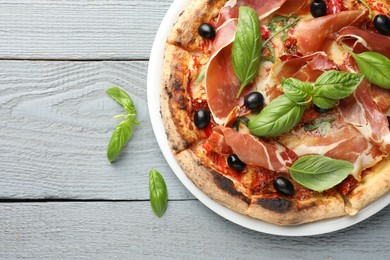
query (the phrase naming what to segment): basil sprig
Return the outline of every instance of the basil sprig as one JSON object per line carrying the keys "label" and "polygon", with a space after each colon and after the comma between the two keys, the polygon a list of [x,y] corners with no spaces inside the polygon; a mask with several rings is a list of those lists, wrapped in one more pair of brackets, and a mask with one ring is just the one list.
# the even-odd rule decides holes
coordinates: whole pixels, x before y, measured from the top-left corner
{"label": "basil sprig", "polygon": [[354,168],[353,164],[347,161],[341,160],[332,159],[328,157],[321,155],[308,155],[300,157],[291,167],[288,167],[291,175],[294,180],[303,186],[309,189],[320,192],[331,188],[342,182],[353,170]]}
{"label": "basil sprig", "polygon": [[359,54],[355,54],[345,47],[344,47],[352,56],[356,62],[362,74],[366,77],[368,81],[378,86],[386,89],[390,89],[390,60],[385,56],[375,52],[364,52]]}
{"label": "basil sprig", "polygon": [[152,209],[156,215],[160,218],[163,216],[167,208],[168,200],[168,194],[166,185],[164,179],[161,174],[157,171],[153,169],[151,169],[149,173],[149,183],[150,197],[150,201]]}
{"label": "basil sprig", "polygon": [[363,76],[358,74],[336,71],[333,70],[325,72],[318,78],[314,84],[307,83],[294,78],[282,79],[282,87],[285,94],[273,100],[257,115],[249,121],[248,128],[253,135],[264,137],[274,137],[289,131],[300,121],[304,112],[305,108],[312,100],[319,107],[325,109],[332,108],[337,104],[338,100],[346,97],[352,94],[362,80]]}
{"label": "basil sprig", "polygon": [[363,75],[352,73],[331,70],[325,72],[318,78],[314,84],[314,88],[312,92],[313,102],[319,107],[324,109],[328,109],[334,107],[339,99],[345,98],[352,94],[356,89],[363,79]]}
{"label": "basil sprig", "polygon": [[136,120],[136,109],[129,95],[121,89],[117,87],[114,87],[107,90],[106,89],[106,93],[112,98],[126,110],[128,114],[126,115],[118,115],[114,118],[125,118],[125,120],[121,121],[115,129],[111,137],[107,150],[107,157],[110,163],[116,160],[118,156],[123,148],[128,142],[132,134],[134,124],[139,124]]}
{"label": "basil sprig", "polygon": [[260,26],[258,16],[254,9],[244,6],[240,6],[239,11],[238,22],[237,29],[233,43],[232,50],[232,62],[234,71],[241,84],[239,91],[236,97],[238,98],[247,84],[250,83],[257,74],[259,70],[262,45],[262,40],[260,32]]}
{"label": "basil sprig", "polygon": [[293,101],[289,99],[286,95],[281,95],[270,102],[261,112],[248,122],[248,129],[253,135],[265,137],[275,137],[292,129],[300,120],[305,110],[305,106],[299,105]]}
{"label": "basil sprig", "polygon": [[311,100],[311,94],[312,88],[311,84],[307,82],[303,82],[297,79],[293,78],[286,78],[288,79],[283,78],[282,81],[282,87],[285,95],[291,100],[297,103],[299,103],[306,102],[303,104],[309,103]]}

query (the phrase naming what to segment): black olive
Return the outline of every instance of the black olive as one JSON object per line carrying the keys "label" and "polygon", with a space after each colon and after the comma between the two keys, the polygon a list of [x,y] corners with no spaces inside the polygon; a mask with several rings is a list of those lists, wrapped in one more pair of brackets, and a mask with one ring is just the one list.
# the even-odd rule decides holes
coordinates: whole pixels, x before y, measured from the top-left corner
{"label": "black olive", "polygon": [[211,39],[215,37],[216,32],[214,28],[211,24],[207,23],[202,23],[198,28],[198,32],[200,36],[206,39]]}
{"label": "black olive", "polygon": [[324,0],[314,0],[311,5],[310,7],[310,11],[313,17],[318,17],[325,16],[327,13],[327,8],[326,4]]}
{"label": "black olive", "polygon": [[243,171],[246,165],[245,163],[240,160],[236,154],[231,154],[227,159],[228,165],[233,169],[239,172]]}
{"label": "black olive", "polygon": [[249,121],[249,119],[245,117],[238,117],[234,123],[233,124],[233,128],[237,131],[239,131],[240,123],[246,124],[244,125],[247,126]]}
{"label": "black olive", "polygon": [[325,109],[321,108],[314,104],[313,109],[317,112],[321,114],[323,114],[328,112],[332,109]]}
{"label": "black olive", "polygon": [[376,15],[374,19],[374,25],[377,31],[382,34],[385,35],[389,36],[390,34],[390,18],[385,15],[381,14],[377,15]]}
{"label": "black olive", "polygon": [[294,192],[294,187],[293,185],[287,178],[283,177],[280,176],[275,179],[273,185],[276,190],[283,195],[288,196],[292,195]]}
{"label": "black olive", "polygon": [[194,115],[194,120],[195,126],[199,129],[203,129],[207,127],[210,122],[210,113],[207,111],[203,109],[199,109]]}
{"label": "black olive", "polygon": [[258,110],[262,107],[264,102],[264,98],[262,94],[258,92],[251,92],[251,93],[246,96],[245,95],[244,104],[248,109],[253,110]]}
{"label": "black olive", "polygon": [[390,116],[387,116],[388,124],[389,122],[389,128],[390,126]]}

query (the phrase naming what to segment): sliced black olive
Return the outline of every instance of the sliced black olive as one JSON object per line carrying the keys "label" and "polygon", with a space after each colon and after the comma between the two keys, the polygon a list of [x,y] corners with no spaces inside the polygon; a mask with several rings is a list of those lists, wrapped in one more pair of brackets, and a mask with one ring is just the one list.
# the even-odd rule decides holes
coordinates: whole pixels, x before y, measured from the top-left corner
{"label": "sliced black olive", "polygon": [[310,11],[313,17],[318,17],[325,16],[327,13],[327,8],[326,4],[324,0],[314,0],[311,5],[310,7]]}
{"label": "sliced black olive", "polygon": [[276,190],[283,195],[287,196],[291,196],[294,192],[294,187],[293,185],[287,178],[283,177],[280,176],[275,179],[273,185]]}
{"label": "sliced black olive", "polygon": [[227,159],[228,165],[233,169],[239,172],[243,171],[246,165],[245,163],[240,160],[236,154],[231,154]]}
{"label": "sliced black olive", "polygon": [[240,123],[242,123],[246,125],[247,127],[249,120],[249,119],[245,117],[238,117],[234,123],[233,124],[233,128],[237,131],[239,131],[239,127]]}
{"label": "sliced black olive", "polygon": [[388,124],[389,122],[389,128],[390,126],[390,116],[387,116]]}
{"label": "sliced black olive", "polygon": [[195,126],[199,129],[203,129],[207,127],[210,122],[210,113],[207,111],[203,109],[199,109],[194,115],[194,120]]}
{"label": "sliced black olive", "polygon": [[381,14],[377,15],[376,15],[374,19],[374,25],[377,31],[382,34],[385,35],[389,36],[390,34],[390,18],[385,15]]}
{"label": "sliced black olive", "polygon": [[211,39],[215,37],[216,32],[214,28],[211,24],[207,23],[202,23],[198,28],[198,32],[200,36],[206,39]]}
{"label": "sliced black olive", "polygon": [[264,102],[264,98],[262,94],[258,92],[252,92],[246,96],[245,97],[244,101],[244,105],[249,109],[253,111],[258,110],[262,107]]}
{"label": "sliced black olive", "polygon": [[314,104],[313,109],[317,112],[321,114],[323,114],[328,112],[332,109],[325,109],[321,108]]}

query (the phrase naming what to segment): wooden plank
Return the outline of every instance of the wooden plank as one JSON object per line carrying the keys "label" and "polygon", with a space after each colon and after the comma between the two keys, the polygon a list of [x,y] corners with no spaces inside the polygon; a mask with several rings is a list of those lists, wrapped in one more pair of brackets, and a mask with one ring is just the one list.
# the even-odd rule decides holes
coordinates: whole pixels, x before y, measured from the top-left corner
{"label": "wooden plank", "polygon": [[334,233],[311,237],[280,237],[260,233],[246,229],[225,220],[210,211],[197,201],[170,202],[166,213],[160,220],[151,212],[149,202],[126,202],[54,203],[0,204],[0,259],[10,258],[69,259],[140,259],[156,257],[171,259],[289,259],[368,259],[373,256],[377,259],[390,259],[390,253],[388,228],[390,224],[390,206],[378,214],[363,222],[352,227]]}
{"label": "wooden plank", "polygon": [[[161,153],[152,129],[148,112],[146,96],[146,78],[147,62],[67,62],[25,61],[0,61],[0,179],[0,199],[39,199],[43,198],[80,199],[140,200],[149,198],[148,183],[149,169],[154,168],[161,172],[166,179],[171,199],[184,199],[193,198],[176,177],[170,169]],[[125,111],[106,94],[105,90],[113,86],[123,87],[131,96],[137,108],[140,125],[135,127],[132,139],[117,162],[110,165],[106,158],[106,147],[114,128],[120,120],[112,117]]]}
{"label": "wooden plank", "polygon": [[23,0],[19,1],[0,0],[0,58],[17,59],[142,59],[148,59],[154,37],[165,13],[173,0],[150,0],[146,1],[130,0],[116,0],[110,1],[104,0],[82,1],[77,0],[61,1],[42,0],[36,1]]}

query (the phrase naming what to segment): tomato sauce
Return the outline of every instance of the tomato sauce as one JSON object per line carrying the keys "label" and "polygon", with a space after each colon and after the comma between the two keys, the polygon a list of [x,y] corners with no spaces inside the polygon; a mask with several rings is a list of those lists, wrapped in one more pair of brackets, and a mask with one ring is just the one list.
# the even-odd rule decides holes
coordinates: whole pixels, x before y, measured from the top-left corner
{"label": "tomato sauce", "polygon": [[358,182],[352,175],[349,175],[345,180],[338,185],[337,186],[337,190],[344,195],[346,195],[348,194],[357,186]]}
{"label": "tomato sauce", "polygon": [[245,175],[244,171],[242,174],[230,168],[228,164],[227,165],[227,160],[226,156],[219,154],[214,151],[213,152],[212,146],[207,142],[209,141],[205,141],[202,145],[206,152],[206,157],[211,160],[214,165],[215,169],[219,172],[225,175],[234,177],[235,179],[239,181],[243,175],[244,173]]}

